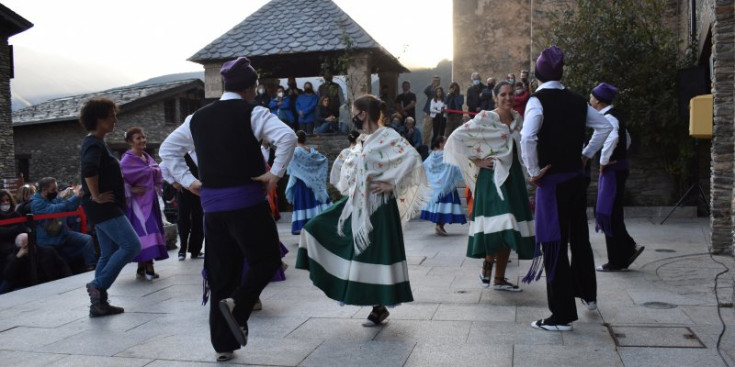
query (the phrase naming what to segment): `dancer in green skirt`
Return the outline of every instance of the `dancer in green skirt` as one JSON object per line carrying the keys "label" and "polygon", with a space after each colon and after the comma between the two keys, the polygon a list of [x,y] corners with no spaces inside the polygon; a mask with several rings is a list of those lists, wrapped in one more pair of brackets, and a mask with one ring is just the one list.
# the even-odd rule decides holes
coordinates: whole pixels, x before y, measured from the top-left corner
{"label": "dancer in green skirt", "polygon": [[445,145],[445,162],[459,166],[468,187],[472,190],[474,198],[473,210],[470,214],[470,225],[467,257],[484,259],[482,270],[480,277],[483,286],[490,288],[493,265],[495,269],[492,287],[497,290],[518,292],[522,290],[506,278],[505,273],[511,249],[517,252],[520,259],[532,259],[534,254],[534,223],[526,188],[526,182],[520,164],[519,144],[522,118],[513,108],[513,86],[505,81],[497,84],[493,91],[497,108],[492,111],[482,111],[473,119],[454,131]]}
{"label": "dancer in green skirt", "polygon": [[365,128],[364,133],[357,138],[357,143],[345,158],[337,187],[345,197],[307,223],[301,233],[296,268],[309,270],[311,281],[329,297],[344,304],[374,306],[364,326],[379,325],[390,314],[384,305],[395,305],[412,300],[401,224],[417,214],[431,195],[421,159],[417,151],[393,129],[382,127],[386,104],[370,94],[357,99],[352,106],[353,119],[360,121]]}

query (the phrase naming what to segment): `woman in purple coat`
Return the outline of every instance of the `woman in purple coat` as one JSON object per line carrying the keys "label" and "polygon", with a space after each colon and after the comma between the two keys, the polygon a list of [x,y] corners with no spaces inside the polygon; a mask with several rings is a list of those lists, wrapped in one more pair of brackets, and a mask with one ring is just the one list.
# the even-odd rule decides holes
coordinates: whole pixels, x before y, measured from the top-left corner
{"label": "woman in purple coat", "polygon": [[138,262],[137,278],[151,280],[160,277],[154,270],[153,260],[162,260],[168,258],[160,208],[158,198],[159,193],[161,192],[162,176],[161,170],[156,161],[145,151],[146,145],[146,138],[142,129],[138,127],[131,127],[125,134],[125,140],[132,148],[123,154],[120,164],[125,185],[125,190],[127,201],[127,217],[138,235],[141,243],[141,251],[133,261]]}

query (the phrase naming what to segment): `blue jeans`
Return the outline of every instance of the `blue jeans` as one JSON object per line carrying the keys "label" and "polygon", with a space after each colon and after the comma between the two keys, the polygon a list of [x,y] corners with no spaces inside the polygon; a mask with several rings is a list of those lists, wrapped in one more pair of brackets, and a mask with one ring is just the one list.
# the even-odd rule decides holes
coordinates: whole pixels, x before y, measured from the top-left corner
{"label": "blue jeans", "polygon": [[108,290],[124,266],[131,261],[141,251],[141,246],[139,238],[129,221],[125,216],[119,216],[94,225],[100,247],[101,254],[95,272],[95,279],[89,283],[100,289]]}
{"label": "blue jeans", "polygon": [[67,236],[65,241],[55,246],[51,246],[42,244],[37,245],[44,247],[54,248],[64,260],[68,263],[78,257],[82,257],[86,267],[90,267],[96,265],[96,260],[92,236],[74,231],[68,231]]}

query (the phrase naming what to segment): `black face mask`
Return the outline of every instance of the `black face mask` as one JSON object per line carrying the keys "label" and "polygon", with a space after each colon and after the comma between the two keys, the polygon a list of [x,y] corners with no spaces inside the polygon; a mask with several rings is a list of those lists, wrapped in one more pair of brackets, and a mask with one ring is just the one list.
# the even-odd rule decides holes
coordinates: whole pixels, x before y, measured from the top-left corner
{"label": "black face mask", "polygon": [[310,88],[304,88],[304,92],[309,93],[310,93],[314,90],[313,89],[309,87]]}
{"label": "black face mask", "polygon": [[364,122],[360,120],[356,114],[352,119],[352,122],[356,129],[362,129],[363,123]]}
{"label": "black face mask", "polygon": [[49,192],[47,195],[47,199],[50,200],[52,200],[56,198],[58,194],[58,192]]}

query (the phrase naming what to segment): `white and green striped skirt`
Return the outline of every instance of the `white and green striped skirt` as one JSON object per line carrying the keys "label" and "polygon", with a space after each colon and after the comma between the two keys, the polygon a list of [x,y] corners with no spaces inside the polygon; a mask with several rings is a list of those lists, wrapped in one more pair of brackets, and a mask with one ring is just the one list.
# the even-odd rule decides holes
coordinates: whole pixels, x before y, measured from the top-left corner
{"label": "white and green striped skirt", "polygon": [[296,268],[308,270],[313,284],[319,288],[329,297],[344,304],[357,305],[393,305],[413,301],[409,280],[400,218],[395,198],[376,210],[370,217],[373,229],[370,235],[371,245],[361,254],[355,255],[351,226],[351,218],[344,222],[344,237],[337,235],[337,223],[345,204],[345,197],[326,210],[310,220],[302,230],[296,264]]}
{"label": "white and green striped skirt", "polygon": [[525,179],[516,154],[507,179],[501,187],[504,199],[499,198],[493,177],[493,170],[481,169],[477,181],[475,190],[473,211],[470,215],[470,223],[467,256],[474,258],[483,258],[488,255],[494,255],[503,248],[510,248],[516,252],[520,259],[532,259],[534,254],[535,240],[535,230],[533,216],[529,203]]}

